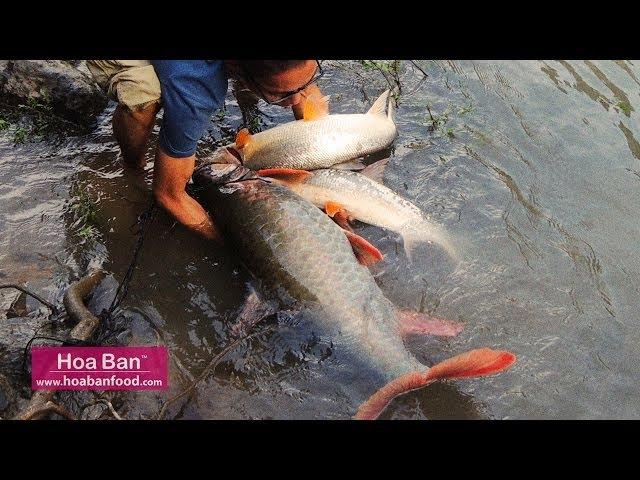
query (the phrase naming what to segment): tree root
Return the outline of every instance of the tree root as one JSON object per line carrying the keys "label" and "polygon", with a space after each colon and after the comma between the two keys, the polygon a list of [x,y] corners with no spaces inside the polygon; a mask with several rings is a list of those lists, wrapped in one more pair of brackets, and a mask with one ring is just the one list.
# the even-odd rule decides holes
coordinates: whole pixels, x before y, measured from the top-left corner
{"label": "tree root", "polygon": [[54,315],[58,313],[58,309],[55,306],[38,295],[22,286],[15,284],[0,284],[0,289],[13,288],[18,290],[32,297],[49,308]]}
{"label": "tree root", "polygon": [[[105,272],[101,270],[97,270],[70,285],[64,296],[64,305],[70,317],[79,322],[69,335],[73,340],[87,341],[99,323],[99,319],[89,311],[83,302],[83,298],[89,295],[94,287],[104,278]],[[57,390],[39,390],[34,393],[28,406],[16,416],[16,419],[27,420],[33,420],[40,419],[52,411],[70,419],[76,419],[72,414],[51,401]]]}

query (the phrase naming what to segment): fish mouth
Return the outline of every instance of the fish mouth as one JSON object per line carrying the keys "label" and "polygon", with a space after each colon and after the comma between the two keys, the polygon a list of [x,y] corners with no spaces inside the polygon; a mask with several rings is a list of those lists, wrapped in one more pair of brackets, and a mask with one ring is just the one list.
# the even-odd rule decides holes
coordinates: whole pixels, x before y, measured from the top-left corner
{"label": "fish mouth", "polygon": [[239,164],[219,163],[208,163],[198,168],[198,174],[203,174],[214,184],[219,185],[246,180],[252,179],[257,177],[256,173],[249,169]]}
{"label": "fish mouth", "polygon": [[234,156],[237,160],[239,164],[243,164],[243,162],[242,157],[239,151],[233,146],[226,146],[225,149],[227,154],[227,158],[229,158],[228,155]]}
{"label": "fish mouth", "polygon": [[210,163],[221,164],[231,164],[242,165],[243,161],[242,157],[235,145],[229,145],[224,147],[219,148],[214,154],[212,159]]}

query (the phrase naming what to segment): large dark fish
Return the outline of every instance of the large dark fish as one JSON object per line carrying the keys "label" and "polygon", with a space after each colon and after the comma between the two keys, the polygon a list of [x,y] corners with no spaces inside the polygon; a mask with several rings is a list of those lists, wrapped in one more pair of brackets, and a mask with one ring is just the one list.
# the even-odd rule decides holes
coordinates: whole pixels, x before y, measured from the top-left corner
{"label": "large dark fish", "polygon": [[320,327],[332,333],[333,344],[346,348],[389,383],[360,408],[357,418],[376,418],[393,397],[424,385],[438,378],[452,378],[493,373],[508,367],[515,361],[515,356],[508,352],[485,349],[470,352],[460,360],[450,359],[445,368],[434,368],[424,373],[425,367],[406,350],[402,336],[408,333],[455,335],[461,330],[460,325],[413,312],[400,312],[385,297],[366,267],[359,264],[342,229],[320,210],[285,187],[259,179],[251,179],[247,169],[229,165],[205,165],[194,172],[194,182],[201,188],[200,197],[229,236],[249,267],[285,300],[303,302],[318,307],[323,313],[317,316]]}

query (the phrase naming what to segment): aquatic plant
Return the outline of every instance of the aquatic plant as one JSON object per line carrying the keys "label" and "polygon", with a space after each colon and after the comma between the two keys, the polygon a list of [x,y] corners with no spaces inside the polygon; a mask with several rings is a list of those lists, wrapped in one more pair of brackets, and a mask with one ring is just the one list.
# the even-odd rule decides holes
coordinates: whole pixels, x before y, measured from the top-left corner
{"label": "aquatic plant", "polygon": [[[73,203],[71,204],[70,209],[73,213],[75,218],[73,225],[81,227],[75,233],[81,237],[89,239],[97,236],[99,232],[95,225],[96,225],[98,217],[95,203],[89,196],[86,191],[78,189]],[[71,195],[75,195],[73,191]]]}
{"label": "aquatic plant", "polygon": [[616,106],[621,110],[622,110],[625,115],[629,116],[631,112],[631,106],[628,102],[619,101]]}
{"label": "aquatic plant", "polygon": [[13,140],[15,145],[25,143],[25,142],[28,137],[28,133],[29,133],[27,129],[23,127],[17,127],[15,131],[14,130],[14,135]]}

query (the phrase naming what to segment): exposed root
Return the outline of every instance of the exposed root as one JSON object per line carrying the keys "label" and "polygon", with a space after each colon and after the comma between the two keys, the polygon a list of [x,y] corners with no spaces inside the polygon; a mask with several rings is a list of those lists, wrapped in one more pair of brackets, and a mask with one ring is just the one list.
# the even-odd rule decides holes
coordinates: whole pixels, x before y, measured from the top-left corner
{"label": "exposed root", "polygon": [[[72,339],[82,341],[88,341],[100,320],[90,312],[84,304],[83,300],[102,279],[106,272],[98,270],[84,277],[70,286],[64,296],[64,305],[72,319],[79,322],[70,334]],[[66,417],[76,419],[73,415],[51,401],[56,392],[55,390],[39,390],[34,393],[28,406],[16,416],[17,419],[28,420],[40,419],[52,411]]]}
{"label": "exposed root", "polygon": [[0,289],[13,288],[18,290],[32,297],[49,308],[54,315],[58,314],[58,310],[55,306],[38,295],[22,286],[15,284],[1,284]]}
{"label": "exposed root", "polygon": [[89,295],[93,289],[104,277],[106,273],[102,270],[97,270],[79,280],[71,285],[65,293],[63,301],[67,312],[78,323],[73,329],[70,334],[70,338],[77,340],[88,340],[100,322],[97,316],[93,315],[86,307],[83,299]]}
{"label": "exposed root", "polygon": [[50,400],[43,404],[45,405],[40,405],[29,410],[22,415],[20,419],[25,420],[32,420],[39,419],[52,412],[60,415],[70,420],[76,420],[77,418],[70,412],[65,408],[57,404]]}

